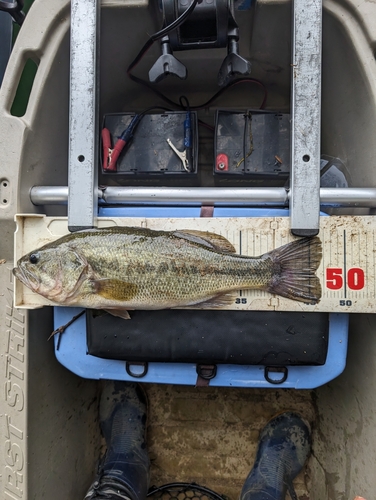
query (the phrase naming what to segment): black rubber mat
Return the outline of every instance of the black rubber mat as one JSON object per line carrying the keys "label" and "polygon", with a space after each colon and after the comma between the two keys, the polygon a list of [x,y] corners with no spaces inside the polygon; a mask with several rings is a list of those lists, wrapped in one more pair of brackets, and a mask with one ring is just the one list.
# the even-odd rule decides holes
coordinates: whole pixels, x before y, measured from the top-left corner
{"label": "black rubber mat", "polygon": [[155,311],[130,311],[131,320],[124,320],[106,313],[102,314],[88,310],[87,315],[87,345],[89,354],[103,358],[136,361],[215,363],[278,366],[301,365],[320,365],[326,363],[329,323],[329,315],[325,313],[296,313],[284,312],[167,310]]}

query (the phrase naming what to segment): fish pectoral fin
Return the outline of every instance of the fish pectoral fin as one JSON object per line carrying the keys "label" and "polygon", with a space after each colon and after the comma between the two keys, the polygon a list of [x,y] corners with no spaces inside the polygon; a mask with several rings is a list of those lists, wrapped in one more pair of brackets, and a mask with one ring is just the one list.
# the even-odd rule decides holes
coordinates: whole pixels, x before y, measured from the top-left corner
{"label": "fish pectoral fin", "polygon": [[198,303],[190,305],[184,308],[195,309],[214,309],[218,308],[218,309],[226,307],[234,303],[236,296],[236,292],[225,292],[227,293],[218,294],[208,299]]}
{"label": "fish pectoral fin", "polygon": [[227,253],[235,253],[236,251],[233,245],[227,239],[220,235],[214,233],[195,230],[185,230],[180,231],[174,231],[174,236],[180,237],[189,241],[196,243],[202,244],[206,246],[215,250]]}
{"label": "fish pectoral fin", "polygon": [[126,320],[132,319],[128,311],[124,309],[105,309],[104,311],[114,316],[119,317]]}
{"label": "fish pectoral fin", "polygon": [[93,292],[108,300],[123,301],[131,300],[136,294],[138,289],[137,285],[120,280],[114,279],[100,279],[98,280],[93,280]]}

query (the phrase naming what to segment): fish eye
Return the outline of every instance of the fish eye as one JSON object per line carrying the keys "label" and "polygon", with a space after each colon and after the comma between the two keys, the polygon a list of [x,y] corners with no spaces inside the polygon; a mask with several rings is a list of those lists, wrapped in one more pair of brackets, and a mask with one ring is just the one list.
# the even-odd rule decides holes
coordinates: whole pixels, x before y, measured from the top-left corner
{"label": "fish eye", "polygon": [[39,261],[39,255],[38,253],[34,253],[30,255],[29,259],[30,263],[35,264]]}

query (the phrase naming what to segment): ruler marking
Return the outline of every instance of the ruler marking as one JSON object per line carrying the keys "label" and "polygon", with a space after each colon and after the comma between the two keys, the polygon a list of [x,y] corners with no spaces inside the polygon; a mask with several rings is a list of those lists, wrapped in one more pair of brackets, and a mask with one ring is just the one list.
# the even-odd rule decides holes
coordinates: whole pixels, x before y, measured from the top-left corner
{"label": "ruler marking", "polygon": [[[348,248],[350,247],[350,251],[348,254],[349,258],[347,260],[347,266],[348,266],[350,270],[351,268],[354,264],[354,258],[353,260],[354,252],[353,254],[354,248],[354,239],[356,236],[353,232],[353,230],[351,230],[350,233],[350,245],[347,245],[347,249]],[[353,289],[350,293],[356,297],[356,292],[354,293]]]}
{"label": "ruler marking", "polygon": [[[340,266],[339,260],[340,254],[340,252],[343,250],[339,248],[341,247],[340,240],[340,236],[338,231],[337,233],[337,242],[336,240],[337,246],[337,254],[335,258],[336,264],[338,266]],[[339,291],[335,292],[336,297],[334,298],[339,299],[342,297],[342,293],[340,289]]]}
{"label": "ruler marking", "polygon": [[[360,241],[361,235],[359,231],[358,233],[358,253],[359,267],[362,266],[363,268],[360,250]],[[362,298],[364,297],[364,287],[361,292],[360,290],[357,294],[357,297]],[[366,240],[365,245],[367,242]]]}
{"label": "ruler marking", "polygon": [[[361,256],[360,249],[360,238],[361,236],[359,231],[358,233],[358,238],[357,242],[358,250],[358,265],[359,267],[362,266]],[[361,290],[363,291],[358,291],[357,294],[357,298],[362,298],[362,297],[364,294],[364,289]]]}
{"label": "ruler marking", "polygon": [[347,284],[346,271],[347,273],[346,264],[346,230],[343,230],[343,248],[344,256],[343,254],[344,268],[344,297],[346,300],[347,296]]}
{"label": "ruler marking", "polygon": [[368,276],[369,264],[368,260],[369,258],[368,254],[369,242],[369,235],[367,231],[366,234],[366,250],[365,255],[366,261],[365,266],[366,264],[366,283],[365,294],[365,298],[367,298],[368,294],[368,281],[369,283]]}
{"label": "ruler marking", "polygon": [[365,287],[364,298],[367,298],[368,294],[368,281],[369,283],[368,276],[368,271],[369,267],[368,262],[368,256],[369,240],[369,236],[367,231],[366,233],[366,244],[365,261],[365,265],[366,269],[365,274]]}
{"label": "ruler marking", "polygon": [[[375,269],[375,235],[375,231],[373,231],[372,236],[373,241],[372,250],[373,268],[374,271]],[[376,279],[374,279],[374,298],[376,295]]]}
{"label": "ruler marking", "polygon": [[[358,247],[359,263],[359,267],[361,264],[361,255],[360,240],[361,236],[359,233],[358,242]],[[364,298],[365,290],[363,289],[361,293],[357,294],[360,296],[363,298]],[[365,248],[367,249],[367,236],[366,234]],[[366,270],[367,268],[365,264]]]}
{"label": "ruler marking", "polygon": [[[358,248],[358,263],[359,262],[358,266],[360,267],[361,263],[361,259],[360,248]],[[363,292],[357,291],[356,296],[357,298],[361,297],[362,293]],[[357,235],[358,239],[358,247],[359,247],[360,232],[359,231]],[[353,260],[354,262],[354,259]]]}
{"label": "ruler marking", "polygon": [[[335,234],[336,247],[336,251],[335,252],[333,248],[333,253],[331,262],[331,266],[339,266],[339,251],[340,253],[339,246],[339,235],[337,230],[334,234]],[[334,299],[338,299],[340,296],[340,294],[341,292],[337,290],[338,291],[332,291],[332,296]]]}
{"label": "ruler marking", "polygon": [[[242,255],[242,230],[240,230],[239,233],[239,255]],[[239,293],[240,297],[242,297],[242,290],[240,290]]]}
{"label": "ruler marking", "polygon": [[[370,268],[372,267],[370,266],[368,248],[373,254],[373,246],[371,245],[371,241],[369,241],[367,251],[366,257],[367,261],[366,260],[367,264],[366,283],[367,284],[366,291],[368,288],[369,292],[367,293],[367,297],[368,296],[370,292],[370,287],[369,289],[368,285],[370,281],[368,278],[368,269],[371,274],[371,271],[372,273],[372,275],[373,285],[375,288],[375,273],[374,268]],[[374,232],[372,230],[372,241]],[[372,272],[371,269],[374,271]]]}
{"label": "ruler marking", "polygon": [[[373,271],[373,282],[374,292],[373,297],[375,297],[375,281],[376,283],[374,269],[374,263],[372,269]],[[372,231],[372,244],[371,246],[372,250],[372,254],[374,254],[373,250],[374,248],[374,231]],[[369,267],[371,266],[371,262],[369,262],[368,250],[367,252],[367,266]],[[372,290],[369,290],[369,294],[371,291]]]}
{"label": "ruler marking", "polygon": [[366,248],[365,255],[365,268],[366,266],[365,275],[365,285],[364,298],[367,298],[369,292],[368,291],[368,285],[369,281],[368,276],[368,271],[369,267],[368,262],[368,257],[369,239],[369,235],[367,231],[366,234],[366,243],[365,250]]}
{"label": "ruler marking", "polygon": [[323,280],[322,288],[325,289],[325,259],[324,257],[325,253],[324,249],[325,241],[325,229],[323,232],[322,244],[323,248],[322,253],[322,257],[323,275],[324,275]]}

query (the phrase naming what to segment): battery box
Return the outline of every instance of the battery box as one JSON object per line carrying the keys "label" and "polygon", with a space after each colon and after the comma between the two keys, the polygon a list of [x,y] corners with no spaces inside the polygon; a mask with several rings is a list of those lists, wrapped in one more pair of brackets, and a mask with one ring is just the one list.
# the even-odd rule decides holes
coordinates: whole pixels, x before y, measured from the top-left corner
{"label": "battery box", "polygon": [[[186,170],[182,161],[167,141],[169,139],[174,147],[180,152],[184,153],[184,123],[187,113],[183,111],[167,112],[152,114],[145,114],[136,128],[130,145],[123,150],[118,158],[116,172],[109,172],[102,168],[102,175],[128,176],[126,178],[164,177],[168,176],[191,177],[197,175],[198,137],[197,116],[196,112],[190,112],[191,124],[191,150],[187,151],[189,164]],[[117,113],[115,114],[105,114],[102,127],[109,129],[112,139],[113,146],[129,124],[136,113]]]}
{"label": "battery box", "polygon": [[262,112],[249,110],[217,110],[215,128],[214,163],[214,174],[217,181],[238,179],[271,180],[278,180],[284,183],[287,179],[289,174],[290,154],[290,114],[286,114],[271,112]]}

